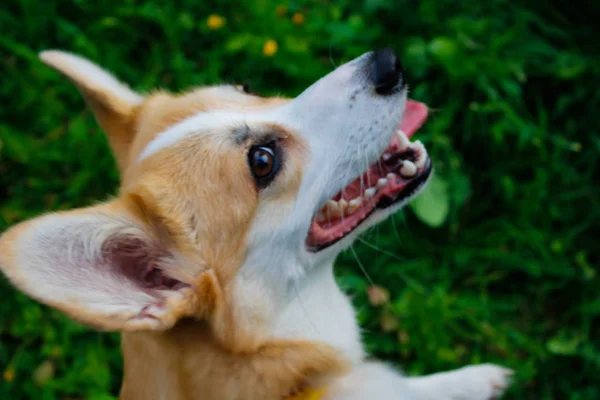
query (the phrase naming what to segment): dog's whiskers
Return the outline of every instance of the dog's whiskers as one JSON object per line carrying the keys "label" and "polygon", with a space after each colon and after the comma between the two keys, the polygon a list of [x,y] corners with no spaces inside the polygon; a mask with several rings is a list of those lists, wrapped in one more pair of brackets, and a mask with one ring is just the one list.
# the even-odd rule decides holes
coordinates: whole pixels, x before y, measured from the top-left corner
{"label": "dog's whiskers", "polygon": [[[396,273],[410,288],[415,290],[421,293],[425,293],[425,287],[420,283],[403,272],[399,268]],[[357,240],[371,248],[378,251],[387,256],[400,261],[406,261],[405,259],[401,258],[396,255],[377,246],[359,237],[358,236]]]}
{"label": "dog's whiskers", "polygon": [[[396,225],[396,214],[394,214],[391,219],[394,233],[398,241],[399,246],[403,246],[403,243],[399,234],[399,231],[397,226]],[[404,226],[407,231],[408,229],[408,227],[404,218],[402,218],[402,222],[404,222]]]}
{"label": "dog's whiskers", "polygon": [[301,308],[307,320],[310,325],[315,331],[318,335],[320,333],[319,329],[315,325],[310,317],[310,315],[306,309],[302,300],[300,296],[296,281],[294,280],[292,285],[294,289],[296,299],[300,305]]}
{"label": "dog's whiskers", "polygon": [[333,59],[332,54],[332,43],[330,40],[329,49],[329,59],[334,68],[337,68],[337,66]]}
{"label": "dog's whiskers", "polygon": [[354,245],[351,245],[350,248],[351,251],[359,266],[359,267],[365,276],[370,285],[373,286],[375,285],[373,280],[371,278],[364,266],[360,260],[354,248]]}
{"label": "dog's whiskers", "polygon": [[402,261],[406,261],[405,259],[400,257],[395,254],[384,249],[366,240],[359,236],[358,238],[357,236],[357,240],[371,248],[385,255],[397,260]]}

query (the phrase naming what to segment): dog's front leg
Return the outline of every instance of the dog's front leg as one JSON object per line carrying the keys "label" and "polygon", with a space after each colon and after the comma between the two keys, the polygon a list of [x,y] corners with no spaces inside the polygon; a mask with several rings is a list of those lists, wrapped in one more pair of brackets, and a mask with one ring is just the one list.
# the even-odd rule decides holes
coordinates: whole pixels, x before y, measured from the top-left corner
{"label": "dog's front leg", "polygon": [[380,363],[365,363],[350,374],[336,382],[329,390],[325,400],[368,400],[372,399],[385,400],[491,400],[499,397],[508,385],[513,371],[494,365],[488,364],[470,366],[455,370],[421,377],[406,377],[402,376],[392,368]]}
{"label": "dog's front leg", "polygon": [[493,364],[483,364],[479,365],[473,365],[450,371],[438,373],[421,377],[417,377],[407,378],[408,385],[414,390],[425,396],[426,399],[471,400],[490,400],[499,398],[503,393],[510,382],[513,371]]}

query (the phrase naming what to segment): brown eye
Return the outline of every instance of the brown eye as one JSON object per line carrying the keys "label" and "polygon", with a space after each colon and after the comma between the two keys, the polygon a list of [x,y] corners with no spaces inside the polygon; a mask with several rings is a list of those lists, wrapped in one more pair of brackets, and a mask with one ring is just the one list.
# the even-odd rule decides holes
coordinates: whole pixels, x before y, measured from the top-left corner
{"label": "brown eye", "polygon": [[275,156],[271,148],[264,147],[255,148],[252,154],[252,170],[254,174],[257,178],[263,178],[268,176],[273,170],[274,165],[275,161]]}
{"label": "brown eye", "polygon": [[276,151],[275,143],[272,144],[252,147],[249,152],[248,157],[249,165],[253,176],[260,187],[265,187],[275,176],[279,168],[279,158]]}

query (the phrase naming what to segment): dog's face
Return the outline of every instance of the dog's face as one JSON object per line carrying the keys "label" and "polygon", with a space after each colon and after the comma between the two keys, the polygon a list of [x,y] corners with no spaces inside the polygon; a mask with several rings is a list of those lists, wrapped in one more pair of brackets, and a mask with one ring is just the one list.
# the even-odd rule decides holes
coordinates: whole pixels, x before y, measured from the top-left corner
{"label": "dog's face", "polygon": [[[269,319],[288,296],[290,285],[333,258],[361,232],[403,206],[426,182],[432,167],[424,147],[418,142],[410,143],[407,137],[426,119],[426,107],[407,100],[402,73],[392,52],[385,50],[366,54],[336,69],[294,99],[266,98],[245,92],[244,88],[227,85],[202,88],[177,96],[161,92],[146,96],[135,93],[86,60],[61,52],[44,52],[42,58],[76,83],[108,136],[122,175],[122,185],[117,199],[85,209],[43,216],[10,229],[0,240],[0,266],[11,281],[28,294],[83,321],[105,329],[167,329],[183,316],[226,319],[259,331],[269,325]],[[404,132],[396,133],[404,114]]]}

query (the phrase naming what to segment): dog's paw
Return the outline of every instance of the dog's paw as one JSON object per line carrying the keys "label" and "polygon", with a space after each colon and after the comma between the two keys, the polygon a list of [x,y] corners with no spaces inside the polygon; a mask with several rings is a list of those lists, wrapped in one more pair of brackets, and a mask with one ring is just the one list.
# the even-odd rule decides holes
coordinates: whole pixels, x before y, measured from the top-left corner
{"label": "dog's paw", "polygon": [[450,372],[448,378],[452,377],[449,382],[448,392],[451,400],[491,400],[498,399],[509,385],[514,372],[512,370],[492,364],[483,364],[464,367],[454,371]]}

